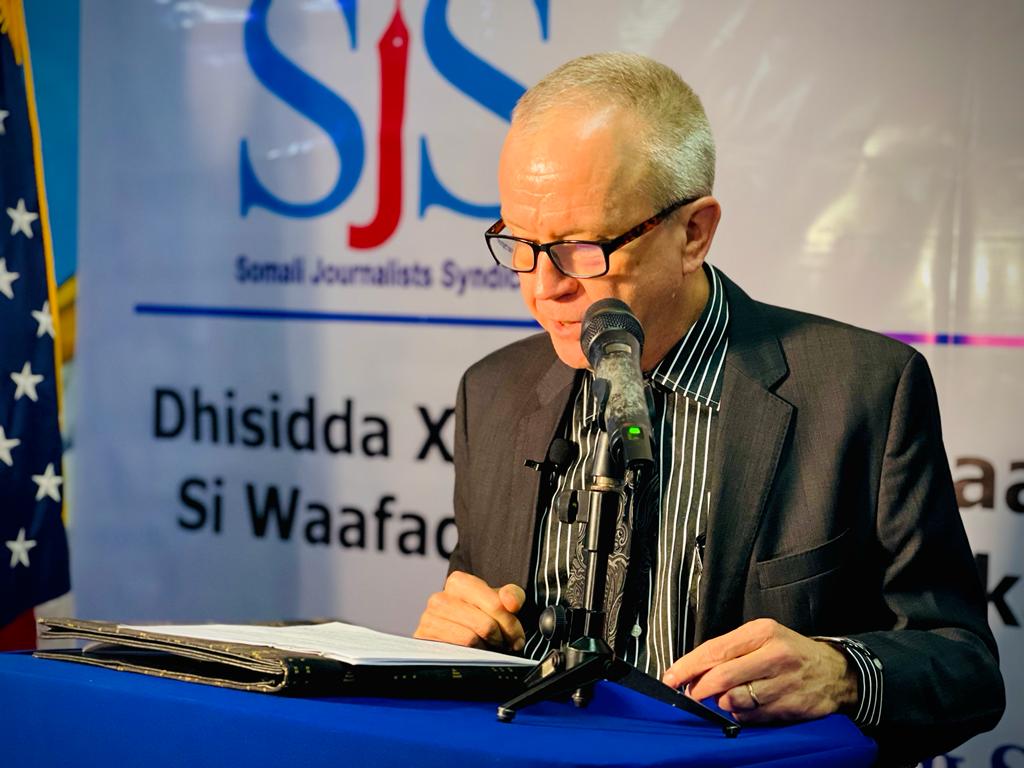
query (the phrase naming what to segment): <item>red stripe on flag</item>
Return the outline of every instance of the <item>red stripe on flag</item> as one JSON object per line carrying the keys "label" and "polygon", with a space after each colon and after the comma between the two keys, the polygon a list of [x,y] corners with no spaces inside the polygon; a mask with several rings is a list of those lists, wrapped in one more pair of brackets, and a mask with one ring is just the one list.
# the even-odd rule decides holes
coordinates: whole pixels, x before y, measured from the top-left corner
{"label": "red stripe on flag", "polygon": [[36,623],[33,609],[29,609],[20,615],[11,622],[0,629],[0,651],[31,650],[36,649]]}

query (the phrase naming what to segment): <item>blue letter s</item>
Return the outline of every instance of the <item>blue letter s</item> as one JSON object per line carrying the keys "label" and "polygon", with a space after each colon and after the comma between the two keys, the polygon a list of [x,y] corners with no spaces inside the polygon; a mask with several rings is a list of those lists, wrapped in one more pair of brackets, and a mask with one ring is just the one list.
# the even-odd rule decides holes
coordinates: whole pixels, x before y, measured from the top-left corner
{"label": "blue letter s", "polygon": [[[455,87],[474,101],[508,122],[516,102],[525,90],[523,86],[470,51],[457,40],[448,26],[447,19],[448,0],[428,0],[424,18],[424,42],[428,56],[439,73]],[[468,216],[493,219],[500,215],[500,206],[496,204],[478,204],[461,199],[449,191],[438,178],[431,163],[426,137],[420,137],[420,197],[419,214],[421,218],[431,205],[438,205]],[[541,28],[543,40],[547,41],[549,8],[548,0],[534,0]]]}
{"label": "blue letter s", "polygon": [[[329,135],[339,155],[340,167],[337,180],[332,190],[319,200],[307,203],[288,202],[274,195],[260,182],[250,161],[247,140],[243,139],[240,148],[241,215],[245,216],[252,207],[261,207],[284,216],[306,218],[328,213],[345,201],[358,182],[364,164],[364,144],[361,127],[355,112],[348,103],[286,58],[271,42],[267,29],[267,13],[273,0],[253,0],[244,28],[245,52],[251,68],[258,79],[271,92],[317,125]],[[352,0],[338,0],[350,30],[350,40],[354,45],[355,37],[354,25],[355,7]]]}

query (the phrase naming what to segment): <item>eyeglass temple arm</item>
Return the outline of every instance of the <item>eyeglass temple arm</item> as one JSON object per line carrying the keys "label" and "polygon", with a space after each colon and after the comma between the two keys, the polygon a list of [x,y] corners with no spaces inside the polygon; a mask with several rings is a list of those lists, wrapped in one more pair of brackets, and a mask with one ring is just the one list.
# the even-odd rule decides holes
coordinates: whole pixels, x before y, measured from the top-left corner
{"label": "eyeglass temple arm", "polygon": [[648,219],[640,223],[625,233],[612,240],[602,242],[601,245],[606,255],[611,253],[656,227],[670,215],[683,206],[693,202],[700,198],[690,198],[677,201]]}

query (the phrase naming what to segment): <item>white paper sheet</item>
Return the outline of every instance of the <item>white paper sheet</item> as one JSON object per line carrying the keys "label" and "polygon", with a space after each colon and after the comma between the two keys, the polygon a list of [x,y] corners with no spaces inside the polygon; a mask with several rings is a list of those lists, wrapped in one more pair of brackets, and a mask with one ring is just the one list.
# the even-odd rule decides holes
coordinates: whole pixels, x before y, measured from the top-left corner
{"label": "white paper sheet", "polygon": [[492,666],[535,666],[535,661],[489,651],[383,633],[363,627],[339,622],[281,627],[218,624],[125,626],[130,629],[199,639],[273,647],[278,649],[319,656],[353,664],[373,665],[457,665]]}

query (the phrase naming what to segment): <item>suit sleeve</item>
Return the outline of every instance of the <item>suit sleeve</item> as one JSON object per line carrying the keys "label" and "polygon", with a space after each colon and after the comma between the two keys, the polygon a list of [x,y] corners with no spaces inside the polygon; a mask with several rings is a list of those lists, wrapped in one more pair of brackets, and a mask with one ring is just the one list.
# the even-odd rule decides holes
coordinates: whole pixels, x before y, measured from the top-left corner
{"label": "suit sleeve", "polygon": [[472,572],[470,553],[468,517],[470,507],[469,496],[469,460],[466,395],[466,374],[460,381],[456,400],[454,450],[453,454],[455,475],[453,503],[456,526],[458,533],[458,541],[449,559],[448,573],[458,570]]}
{"label": "suit sleeve", "polygon": [[986,619],[986,601],[957,505],[941,433],[937,397],[926,361],[915,352],[903,369],[894,395],[879,482],[876,526],[885,564],[882,580],[884,603],[891,616],[891,630],[852,635],[875,655],[882,664],[884,687],[880,724],[873,732],[887,761],[910,762],[948,750],[980,731],[991,729],[998,722],[1005,704],[1003,680],[999,671],[997,649]]}

